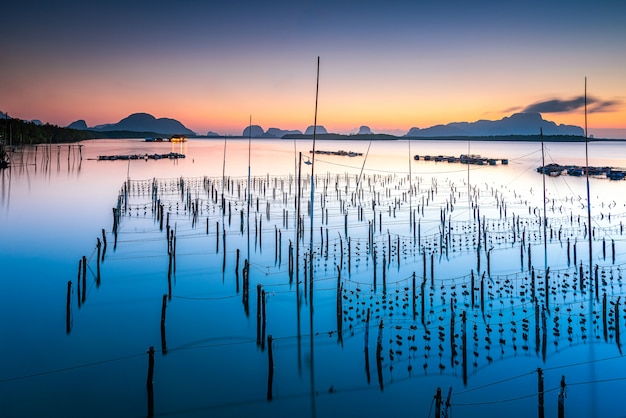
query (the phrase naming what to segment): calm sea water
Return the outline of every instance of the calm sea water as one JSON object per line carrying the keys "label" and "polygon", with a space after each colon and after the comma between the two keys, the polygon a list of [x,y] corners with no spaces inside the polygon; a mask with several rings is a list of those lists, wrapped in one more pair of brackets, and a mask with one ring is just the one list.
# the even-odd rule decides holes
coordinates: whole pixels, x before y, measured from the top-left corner
{"label": "calm sea water", "polygon": [[[620,333],[626,322],[622,284],[626,245],[622,225],[626,211],[626,182],[591,178],[589,184],[594,239],[589,260],[586,178],[568,176],[546,177],[546,230],[541,222],[544,208],[543,177],[534,170],[543,163],[540,143],[429,141],[360,142],[317,141],[317,150],[360,152],[361,157],[318,155],[314,164],[316,176],[313,227],[309,219],[311,141],[266,140],[215,139],[174,144],[124,140],[85,141],[80,146],[27,147],[12,156],[13,167],[0,173],[0,295],[1,299],[0,388],[2,416],[147,416],[152,404],[154,416],[337,416],[430,415],[437,387],[442,389],[444,401],[451,388],[451,413],[460,416],[532,416],[538,412],[538,368],[543,369],[545,414],[556,415],[561,377],[566,383],[565,416],[623,416],[619,394],[626,388]],[[623,143],[590,143],[589,165],[624,167],[626,148]],[[545,163],[585,164],[585,144],[546,144]],[[508,160],[508,165],[480,166],[412,159],[413,155],[458,155],[467,153]],[[187,155],[184,159],[97,161],[99,155],[159,154],[173,151]],[[296,234],[298,153],[302,152],[301,239]],[[155,348],[153,401],[146,386],[150,346]],[[106,238],[106,251],[98,260],[96,244]],[[121,211],[116,238],[112,207]],[[83,256],[88,260],[84,280],[78,265]],[[290,250],[297,262],[298,270],[290,274]],[[175,257],[167,237],[168,226],[175,239]],[[162,203],[163,227],[155,209]],[[251,263],[244,283],[244,259]]]}

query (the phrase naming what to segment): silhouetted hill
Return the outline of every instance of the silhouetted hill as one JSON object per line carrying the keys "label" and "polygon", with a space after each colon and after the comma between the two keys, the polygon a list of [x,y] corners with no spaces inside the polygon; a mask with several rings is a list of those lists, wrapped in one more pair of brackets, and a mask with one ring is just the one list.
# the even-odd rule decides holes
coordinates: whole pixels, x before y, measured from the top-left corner
{"label": "silhouetted hill", "polygon": [[[316,135],[319,134],[328,134],[328,133],[325,127],[320,125],[317,125],[316,131]],[[312,125],[311,124],[305,131],[305,135],[312,135],[314,130],[314,126]]]}
{"label": "silhouetted hill", "polygon": [[145,113],[136,113],[127,117],[116,123],[99,125],[89,129],[100,131],[120,131],[143,132],[153,132],[166,135],[176,135],[174,134],[195,136],[195,133],[187,128],[180,122],[176,120],[168,118],[161,118],[157,119],[152,115]]}
{"label": "silhouetted hill", "polygon": [[[320,134],[316,133],[316,139],[323,140],[396,140],[400,138],[394,135],[382,134],[356,134],[348,135],[332,133],[328,133]],[[308,139],[312,139],[314,134],[304,134],[288,134],[283,136],[282,139],[293,139],[297,140]]]}
{"label": "silhouetted hill", "polygon": [[264,137],[271,138],[281,138],[286,135],[292,135],[302,134],[302,132],[298,130],[284,130],[277,128],[269,128],[264,135]]}
{"label": "silhouetted hill", "polygon": [[495,121],[481,120],[474,122],[456,122],[443,125],[436,125],[432,127],[423,129],[412,127],[405,136],[410,137],[430,137],[453,136],[481,136],[485,137],[496,136],[523,135],[538,135],[541,127],[544,135],[584,136],[584,130],[578,126],[558,124],[543,119],[540,113],[518,113]]}
{"label": "silhouetted hill", "polygon": [[67,126],[67,128],[81,130],[86,130],[89,128],[88,127],[85,120],[78,120],[74,122],[73,122]]}
{"label": "silhouetted hill", "polygon": [[242,137],[251,137],[255,138],[262,137],[264,133],[263,129],[261,126],[257,125],[252,125],[247,127],[243,130]]}

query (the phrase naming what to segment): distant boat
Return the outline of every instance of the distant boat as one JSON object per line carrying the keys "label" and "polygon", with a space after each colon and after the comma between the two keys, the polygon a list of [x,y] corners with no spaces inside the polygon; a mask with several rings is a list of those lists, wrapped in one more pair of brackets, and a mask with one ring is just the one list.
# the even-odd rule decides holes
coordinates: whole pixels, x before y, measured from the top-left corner
{"label": "distant boat", "polygon": [[174,135],[170,137],[169,142],[178,143],[187,141],[187,138],[183,135]]}

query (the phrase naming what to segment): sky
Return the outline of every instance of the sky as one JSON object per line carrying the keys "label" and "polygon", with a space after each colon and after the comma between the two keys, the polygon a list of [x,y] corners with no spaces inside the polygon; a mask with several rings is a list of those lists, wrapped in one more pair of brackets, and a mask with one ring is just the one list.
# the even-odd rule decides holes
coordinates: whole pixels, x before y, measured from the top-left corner
{"label": "sky", "polygon": [[65,126],[81,118],[90,126],[117,122],[133,113],[146,112],[158,118],[174,118],[201,136],[210,131],[223,135],[241,135],[250,120],[261,127],[303,131],[314,123],[318,56],[320,61],[317,122],[330,132],[355,133],[364,124],[376,133],[405,134],[412,127],[426,128],[437,124],[499,119],[521,111],[539,111],[547,121],[584,127],[584,100],[586,79],[589,134],[598,137],[626,137],[626,0],[528,0],[522,1],[392,0],[382,1],[360,0],[276,0],[148,1],[136,0],[96,2],[23,0],[2,6],[3,21],[0,27],[0,110],[13,117]]}

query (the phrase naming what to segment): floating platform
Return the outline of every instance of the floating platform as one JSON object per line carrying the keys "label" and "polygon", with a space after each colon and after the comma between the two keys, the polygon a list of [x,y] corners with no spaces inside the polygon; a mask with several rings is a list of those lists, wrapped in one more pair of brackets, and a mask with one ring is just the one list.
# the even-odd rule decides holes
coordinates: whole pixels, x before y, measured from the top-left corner
{"label": "floating platform", "polygon": [[441,162],[445,161],[449,163],[457,163],[479,165],[497,165],[498,160],[503,165],[508,165],[508,159],[504,158],[491,158],[483,157],[479,155],[467,155],[463,154],[458,157],[452,156],[437,155],[437,156],[426,155],[422,156],[416,155],[414,156],[414,160],[419,161],[421,157],[422,161],[430,161]]}
{"label": "floating platform", "polygon": [[[363,153],[357,152],[340,150],[338,151],[334,151],[316,150],[315,153],[316,154],[330,155],[343,156],[354,157],[363,155]],[[312,149],[309,153],[313,153]]]}
{"label": "floating platform", "polygon": [[133,160],[146,159],[144,160],[152,159],[156,160],[163,159],[174,159],[185,158],[184,154],[173,152],[165,154],[143,154],[121,155],[102,155],[98,156],[98,160]]}
{"label": "floating platform", "polygon": [[626,176],[626,170],[612,167],[605,167],[568,165],[561,165],[556,163],[552,163],[544,166],[537,167],[536,171],[539,173],[555,177],[564,174],[577,177],[580,177],[588,173],[591,176],[611,179],[612,180],[623,180]]}

